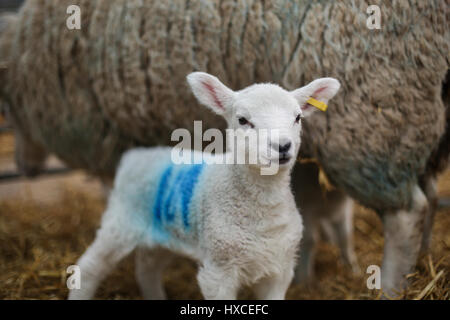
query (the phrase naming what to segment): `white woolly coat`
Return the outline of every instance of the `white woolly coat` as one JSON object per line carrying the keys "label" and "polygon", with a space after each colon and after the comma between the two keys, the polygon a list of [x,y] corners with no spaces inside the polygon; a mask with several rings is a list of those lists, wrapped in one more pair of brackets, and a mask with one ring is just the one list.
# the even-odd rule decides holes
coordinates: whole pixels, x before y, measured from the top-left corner
{"label": "white woolly coat", "polygon": [[[153,149],[137,149],[127,152],[121,161],[107,211],[103,219],[103,224],[111,223],[122,227],[113,237],[135,238],[143,246],[167,248],[203,263],[225,264],[234,269],[240,281],[247,284],[253,283],[264,277],[279,274],[293,265],[303,230],[301,217],[298,212],[290,187],[289,169],[274,176],[260,176],[259,171],[249,172],[248,166],[238,165],[202,164],[203,168],[195,184],[189,208],[189,228],[184,225],[180,208],[176,209],[172,222],[167,222],[167,212],[163,212],[159,226],[153,210],[156,203],[163,173],[171,161],[171,148],[155,148]],[[175,169],[191,165],[172,165]],[[167,183],[172,189],[176,184]],[[170,192],[166,192],[166,199]],[[177,194],[173,199],[177,200]]]}

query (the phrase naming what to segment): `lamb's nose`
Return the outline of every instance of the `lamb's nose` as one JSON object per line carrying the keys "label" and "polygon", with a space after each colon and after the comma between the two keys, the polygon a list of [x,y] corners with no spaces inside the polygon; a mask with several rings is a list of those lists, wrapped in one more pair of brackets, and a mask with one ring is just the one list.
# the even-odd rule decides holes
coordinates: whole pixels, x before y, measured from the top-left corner
{"label": "lamb's nose", "polygon": [[279,144],[279,152],[281,153],[285,153],[289,151],[291,147],[292,143],[290,142],[283,144]]}
{"label": "lamb's nose", "polygon": [[292,145],[292,142],[288,139],[284,139],[280,141],[278,142],[280,143],[272,143],[272,148],[280,153],[287,153],[290,149]]}

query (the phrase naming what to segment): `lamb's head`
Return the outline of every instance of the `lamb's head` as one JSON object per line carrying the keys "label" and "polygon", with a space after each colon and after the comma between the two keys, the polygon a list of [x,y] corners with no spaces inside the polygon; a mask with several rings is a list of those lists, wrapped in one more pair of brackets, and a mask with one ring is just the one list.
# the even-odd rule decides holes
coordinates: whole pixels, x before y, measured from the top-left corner
{"label": "lamb's head", "polygon": [[250,86],[240,91],[234,91],[224,85],[215,77],[206,73],[196,72],[188,75],[188,81],[194,94],[200,102],[225,118],[228,124],[227,132],[231,132],[236,136],[243,135],[257,137],[256,143],[238,143],[236,149],[246,155],[245,159],[250,158],[252,153],[257,155],[256,166],[266,166],[273,162],[279,163],[280,168],[290,168],[293,164],[301,144],[301,119],[314,113],[318,109],[306,103],[311,97],[326,103],[336,94],[340,86],[339,82],[332,78],[323,78],[316,80],[305,86],[292,91],[288,91],[275,84],[264,83]]}

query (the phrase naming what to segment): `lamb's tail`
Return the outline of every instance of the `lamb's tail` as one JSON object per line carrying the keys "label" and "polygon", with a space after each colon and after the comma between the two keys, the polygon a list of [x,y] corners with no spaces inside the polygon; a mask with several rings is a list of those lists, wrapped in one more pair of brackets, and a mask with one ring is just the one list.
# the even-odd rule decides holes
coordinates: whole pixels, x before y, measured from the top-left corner
{"label": "lamb's tail", "polygon": [[435,176],[446,169],[448,164],[450,160],[450,69],[448,69],[446,75],[442,85],[442,90],[441,94],[442,100],[446,109],[446,127],[445,132],[441,138],[437,149],[433,153],[430,158],[427,165],[427,174],[431,174]]}

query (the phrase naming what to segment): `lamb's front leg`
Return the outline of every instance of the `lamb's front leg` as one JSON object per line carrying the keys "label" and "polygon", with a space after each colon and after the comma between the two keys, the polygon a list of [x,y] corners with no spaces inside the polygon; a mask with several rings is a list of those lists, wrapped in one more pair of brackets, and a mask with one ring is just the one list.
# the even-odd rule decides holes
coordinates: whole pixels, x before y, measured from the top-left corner
{"label": "lamb's front leg", "polygon": [[293,277],[294,273],[293,267],[285,270],[285,272],[279,275],[274,276],[262,279],[256,284],[254,289],[257,299],[264,300],[284,300],[285,296]]}
{"label": "lamb's front leg", "polygon": [[239,281],[237,278],[237,274],[233,267],[229,268],[225,268],[221,266],[218,266],[212,263],[205,263],[200,269],[197,277],[201,291],[205,299],[210,300],[236,300],[239,287]]}

